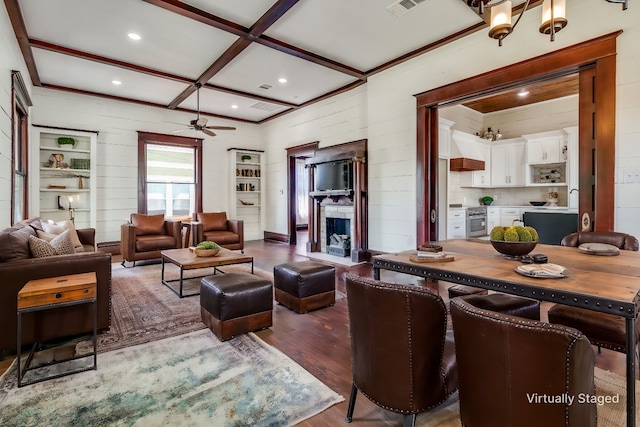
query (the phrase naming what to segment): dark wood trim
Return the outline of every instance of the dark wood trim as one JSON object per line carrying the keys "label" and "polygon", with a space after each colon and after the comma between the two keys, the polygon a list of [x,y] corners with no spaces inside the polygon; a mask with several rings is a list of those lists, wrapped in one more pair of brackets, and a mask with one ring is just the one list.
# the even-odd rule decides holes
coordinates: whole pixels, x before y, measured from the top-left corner
{"label": "dark wood trim", "polygon": [[18,0],[5,0],[4,2],[8,14],[20,49],[28,71],[30,76],[31,81],[34,86],[40,86],[41,82],[31,47],[29,43],[28,35],[22,12]]}
{"label": "dark wood trim", "polygon": [[215,85],[208,83],[202,85],[202,89],[203,88],[240,96],[283,106],[293,108],[297,107],[297,104],[292,103],[276,99],[258,95],[233,89],[223,87]]}
{"label": "dark wood trim", "polygon": [[[29,108],[33,105],[24,81],[19,71],[11,70],[11,111],[10,170],[10,224],[14,224],[16,214],[15,210],[17,197],[22,199],[22,216],[20,220],[29,218],[29,190],[30,186],[29,175]],[[16,174],[18,174],[23,177],[23,190],[21,194],[16,194],[15,188],[16,182]],[[20,164],[19,170],[16,172],[16,162]]]}
{"label": "dark wood trim", "polygon": [[288,236],[284,234],[267,231],[264,231],[263,239],[266,240],[276,241],[286,243],[290,243],[289,237]]}
{"label": "dark wood trim", "polygon": [[596,134],[595,125],[596,105],[595,101],[596,69],[592,67],[581,71],[579,75],[579,119],[578,138],[580,142],[578,148],[578,179],[579,197],[578,204],[579,218],[578,231],[593,231],[595,212],[595,165],[595,142]]}
{"label": "dark wood trim", "polygon": [[288,228],[287,232],[288,236],[288,242],[292,245],[297,245],[297,213],[296,192],[297,186],[296,163],[296,158],[312,156],[314,152],[319,146],[319,141],[312,142],[292,147],[286,149],[287,153],[287,196]]}
{"label": "dark wood trim", "polygon": [[[437,160],[429,157],[437,154],[438,128],[434,113],[438,106],[457,103],[465,99],[494,92],[528,82],[567,74],[595,64],[598,76],[603,75],[602,86],[598,85],[595,100],[598,116],[596,127],[596,151],[598,155],[596,206],[597,224],[602,223],[600,230],[613,229],[614,196],[615,156],[615,71],[616,40],[622,31],[618,31],[565,48],[475,76],[416,95],[418,113],[417,158],[416,178],[417,182],[417,245],[437,235],[437,229],[432,232],[428,231],[429,213],[435,209],[437,223],[437,203],[438,179],[432,172],[437,170]],[[428,183],[429,190],[421,191],[421,183]],[[431,129],[422,129],[427,123],[431,123]],[[603,207],[602,213],[598,208]]]}
{"label": "dark wood trim", "polygon": [[61,130],[66,131],[70,131],[85,132],[99,134],[99,131],[94,130],[90,130],[74,128],[69,128],[63,127],[53,126],[38,124],[32,124],[33,127],[40,127],[50,129]]}
{"label": "dark wood trim", "polygon": [[178,146],[191,147],[196,150],[195,161],[195,179],[196,185],[195,204],[194,202],[196,212],[202,212],[203,173],[202,152],[203,138],[192,138],[142,131],[138,131],[138,213],[147,213],[146,204],[146,145],[149,144]]}
{"label": "dark wood trim", "polygon": [[[117,101],[157,108],[167,109],[167,105],[145,101],[137,100],[129,98],[112,95],[89,91],[62,86],[43,83],[42,86],[43,88],[78,94],[92,96]],[[212,113],[204,111],[200,111],[200,115],[246,123],[255,124],[259,124],[259,122]],[[197,114],[198,111],[184,108],[174,108],[175,111]]]}
{"label": "dark wood trim", "polygon": [[230,147],[232,148],[228,148],[227,151],[237,150],[244,151],[260,153],[264,153],[264,150],[252,149],[240,148],[234,147]]}

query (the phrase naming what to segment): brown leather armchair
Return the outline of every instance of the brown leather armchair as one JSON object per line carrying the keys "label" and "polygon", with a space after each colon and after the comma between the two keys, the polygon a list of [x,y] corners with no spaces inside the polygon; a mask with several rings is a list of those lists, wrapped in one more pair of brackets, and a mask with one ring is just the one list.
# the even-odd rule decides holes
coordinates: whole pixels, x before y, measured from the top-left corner
{"label": "brown leather armchair", "polygon": [[577,232],[567,235],[562,239],[561,244],[563,246],[577,247],[584,243],[602,243],[612,245],[624,250],[639,251],[639,243],[638,239],[631,235],[625,233],[615,232]]}
{"label": "brown leather armchair", "polygon": [[476,307],[488,296],[472,295],[451,300],[450,309],[453,323],[458,374],[460,417],[463,426],[472,427],[519,426],[526,427],[553,426],[557,425],[581,427],[596,425],[596,404],[581,402],[545,403],[540,401],[542,395],[575,398],[581,393],[594,395],[594,355],[588,339],[576,329],[503,314]]}
{"label": "brown leather armchair", "polygon": [[346,285],[350,324],[353,380],[352,389],[346,417],[346,422],[351,422],[358,390],[380,407],[404,415],[404,426],[414,426],[417,413],[425,412],[445,401],[457,388],[457,374],[452,333],[447,334],[447,309],[442,299],[428,289],[389,283],[351,275],[346,275]]}
{"label": "brown leather armchair", "polygon": [[131,214],[130,223],[121,225],[121,251],[123,258],[122,265],[125,266],[125,261],[133,262],[134,267],[136,261],[161,258],[161,250],[182,248],[182,238],[181,221],[165,220],[163,214],[154,215],[138,214]]}
{"label": "brown leather armchair", "polygon": [[[604,313],[595,312],[586,309],[557,304],[549,308],[548,315],[549,322],[561,324],[578,329],[588,337],[592,344],[597,345],[599,353],[602,347],[622,353],[626,353],[626,327],[624,318]],[[612,245],[624,250],[638,251],[639,245],[638,239],[626,233],[614,232],[577,232],[564,237],[560,245],[576,247],[584,243],[602,243]],[[635,341],[638,346],[640,338],[640,315],[635,322]]]}
{"label": "brown leather armchair", "polygon": [[209,213],[199,213],[195,214],[195,220],[191,224],[193,240],[194,246],[203,241],[212,241],[225,248],[232,250],[239,250],[244,254],[244,224],[242,220],[235,220],[227,219],[227,212],[213,212]]}

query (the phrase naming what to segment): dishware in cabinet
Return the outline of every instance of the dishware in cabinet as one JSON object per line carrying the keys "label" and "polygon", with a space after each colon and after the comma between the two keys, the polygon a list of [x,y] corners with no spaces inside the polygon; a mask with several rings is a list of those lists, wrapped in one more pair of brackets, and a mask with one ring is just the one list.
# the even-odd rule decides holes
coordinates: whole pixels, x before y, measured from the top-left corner
{"label": "dishware in cabinet", "polygon": [[231,182],[228,218],[242,220],[244,221],[244,240],[258,240],[263,238],[265,218],[264,208],[264,152],[259,150],[232,148],[229,151]]}
{"label": "dishware in cabinet", "polygon": [[31,168],[32,173],[30,199],[30,211],[35,212],[44,220],[61,221],[72,218],[77,228],[96,227],[96,165],[97,157],[96,153],[98,132],[73,130],[60,128],[52,128],[34,125],[32,131],[32,140],[36,142],[32,145]]}

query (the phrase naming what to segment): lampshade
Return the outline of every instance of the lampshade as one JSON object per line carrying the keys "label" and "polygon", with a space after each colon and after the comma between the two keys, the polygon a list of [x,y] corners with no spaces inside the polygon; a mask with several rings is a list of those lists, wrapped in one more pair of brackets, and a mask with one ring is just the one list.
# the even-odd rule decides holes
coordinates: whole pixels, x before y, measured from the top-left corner
{"label": "lampshade", "polygon": [[504,1],[504,2],[491,7],[490,9],[491,13],[489,36],[495,39],[498,39],[501,46],[501,40],[509,34],[512,30],[511,20],[512,6],[512,1]]}
{"label": "lampshade", "polygon": [[566,18],[566,0],[544,0],[542,7],[542,22],[540,26],[539,31],[544,34],[551,34],[551,26],[552,10],[553,12],[553,20],[554,32],[558,32],[567,25],[568,22]]}

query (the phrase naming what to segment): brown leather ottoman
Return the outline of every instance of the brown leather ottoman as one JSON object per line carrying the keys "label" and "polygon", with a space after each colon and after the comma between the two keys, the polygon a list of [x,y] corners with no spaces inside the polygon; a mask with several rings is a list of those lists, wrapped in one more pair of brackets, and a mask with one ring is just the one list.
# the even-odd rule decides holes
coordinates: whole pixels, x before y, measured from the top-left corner
{"label": "brown leather ottoman", "polygon": [[222,342],[237,335],[266,328],[272,326],[273,294],[273,287],[271,281],[252,274],[238,273],[228,273],[208,276],[201,279],[200,293],[201,319]]}
{"label": "brown leather ottoman", "polygon": [[461,285],[457,284],[448,288],[448,295],[450,300],[456,297],[470,295],[488,295],[488,290],[465,285]]}
{"label": "brown leather ottoman", "polygon": [[335,267],[314,261],[304,261],[291,263],[281,264],[274,267],[274,276],[275,298],[277,302],[299,313],[305,313],[312,310],[335,304]]}
{"label": "brown leather ottoman", "polygon": [[533,320],[540,320],[540,302],[536,300],[500,293],[492,293],[473,300],[473,305],[479,308],[501,313],[525,318]]}

